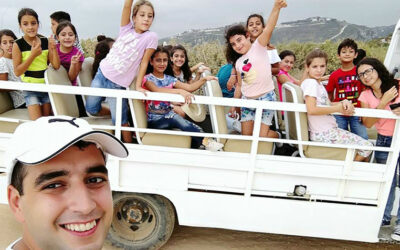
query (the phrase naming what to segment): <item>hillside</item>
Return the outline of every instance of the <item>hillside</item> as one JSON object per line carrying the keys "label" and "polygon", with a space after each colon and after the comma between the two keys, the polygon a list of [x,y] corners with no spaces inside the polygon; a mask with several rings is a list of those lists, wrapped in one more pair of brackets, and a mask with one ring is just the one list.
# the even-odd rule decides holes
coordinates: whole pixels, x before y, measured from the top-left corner
{"label": "hillside", "polygon": [[[274,32],[271,42],[275,44],[286,43],[293,41],[302,42],[323,42],[327,40],[336,41],[349,37],[359,41],[367,41],[384,37],[386,37],[393,32],[395,25],[378,27],[368,27],[360,25],[352,24],[332,18],[320,17],[312,17],[302,20],[282,23],[277,26]],[[174,40],[179,43],[183,43],[192,45],[204,43],[204,42],[217,41],[224,43],[224,32],[228,26],[216,28],[199,30],[189,30],[177,35],[161,39],[161,42]]]}

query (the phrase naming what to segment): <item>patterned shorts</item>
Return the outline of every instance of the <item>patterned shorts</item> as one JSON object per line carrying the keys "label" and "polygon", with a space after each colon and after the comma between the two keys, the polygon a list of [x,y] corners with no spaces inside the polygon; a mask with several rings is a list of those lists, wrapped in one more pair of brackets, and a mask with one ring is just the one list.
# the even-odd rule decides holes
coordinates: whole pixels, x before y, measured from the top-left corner
{"label": "patterned shorts", "polygon": [[[244,107],[241,107],[241,122],[250,121],[254,121],[255,119],[255,113],[256,109]],[[272,124],[272,120],[274,116],[274,110],[271,110],[263,109],[262,114],[262,122],[266,125],[271,126]],[[244,96],[242,96],[242,99],[256,100],[263,101],[276,101],[276,95],[274,91],[271,91],[255,99],[251,99]]]}

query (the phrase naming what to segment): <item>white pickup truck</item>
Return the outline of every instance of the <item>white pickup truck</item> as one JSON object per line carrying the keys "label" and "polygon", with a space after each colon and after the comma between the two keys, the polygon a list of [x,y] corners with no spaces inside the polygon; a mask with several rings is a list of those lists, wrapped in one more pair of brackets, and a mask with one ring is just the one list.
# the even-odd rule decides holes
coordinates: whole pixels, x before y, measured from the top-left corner
{"label": "white pickup truck", "polygon": [[[91,61],[86,59],[79,77],[80,87],[71,87],[65,71],[49,69],[46,74],[47,84],[42,86],[4,81],[0,81],[0,88],[41,91],[49,92],[54,113],[61,115],[78,116],[74,95],[92,95],[116,97],[119,104],[116,118],[120,116],[122,98],[129,98],[134,127],[120,127],[120,117],[113,126],[109,118],[87,118],[94,128],[111,131],[119,138],[122,129],[135,132],[138,143],[126,144],[130,152],[129,159],[110,158],[108,164],[114,199],[114,216],[109,238],[115,244],[122,247],[140,249],[157,249],[169,239],[176,223],[187,226],[220,228],[249,231],[370,242],[377,242],[380,225],[400,150],[400,140],[393,140],[392,147],[379,150],[389,152],[387,164],[353,162],[356,146],[312,142],[308,140],[306,112],[300,88],[287,83],[284,88],[285,102],[263,102],[223,98],[217,81],[209,82],[205,88],[206,96],[196,96],[195,104],[207,106],[212,127],[211,133],[204,133],[200,136],[217,138],[224,146],[224,150],[215,152],[190,148],[191,137],[199,134],[181,131],[148,129],[142,99],[182,101],[182,96],[150,92],[147,96],[135,91],[90,89]],[[5,172],[2,160],[10,137],[17,125],[29,119],[26,110],[13,110],[7,92],[0,92],[0,172]],[[244,136],[229,133],[225,119],[226,107],[245,106],[257,109],[253,136]],[[285,111],[286,139],[275,139],[258,137],[262,108]],[[400,21],[396,27],[386,58],[385,64],[391,72],[400,67]],[[388,111],[380,110],[356,109],[356,115],[360,116],[397,119],[394,138],[400,137],[399,118]],[[274,155],[276,141],[297,146],[299,153],[297,157]],[[0,201],[6,204],[6,173],[1,173],[0,178]],[[378,147],[364,147],[363,149],[378,150]]]}

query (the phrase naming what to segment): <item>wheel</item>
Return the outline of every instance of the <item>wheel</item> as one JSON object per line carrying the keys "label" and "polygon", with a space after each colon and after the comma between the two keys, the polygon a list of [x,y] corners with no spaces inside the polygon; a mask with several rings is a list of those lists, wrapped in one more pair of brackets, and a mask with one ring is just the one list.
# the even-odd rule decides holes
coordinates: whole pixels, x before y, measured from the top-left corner
{"label": "wheel", "polygon": [[126,249],[158,249],[167,242],[171,235],[174,228],[175,218],[174,208],[170,201],[162,196],[156,195],[132,193],[122,193],[116,192],[113,194],[114,206],[113,219],[108,238],[113,245]]}

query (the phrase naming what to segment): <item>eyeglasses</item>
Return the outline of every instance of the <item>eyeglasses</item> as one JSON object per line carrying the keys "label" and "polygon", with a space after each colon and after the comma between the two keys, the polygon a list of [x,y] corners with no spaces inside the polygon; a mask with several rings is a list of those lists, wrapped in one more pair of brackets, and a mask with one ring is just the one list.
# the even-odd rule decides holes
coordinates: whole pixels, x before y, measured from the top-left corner
{"label": "eyeglasses", "polygon": [[359,79],[363,78],[367,75],[371,74],[373,72],[374,68],[370,68],[366,70],[365,71],[358,74]]}

